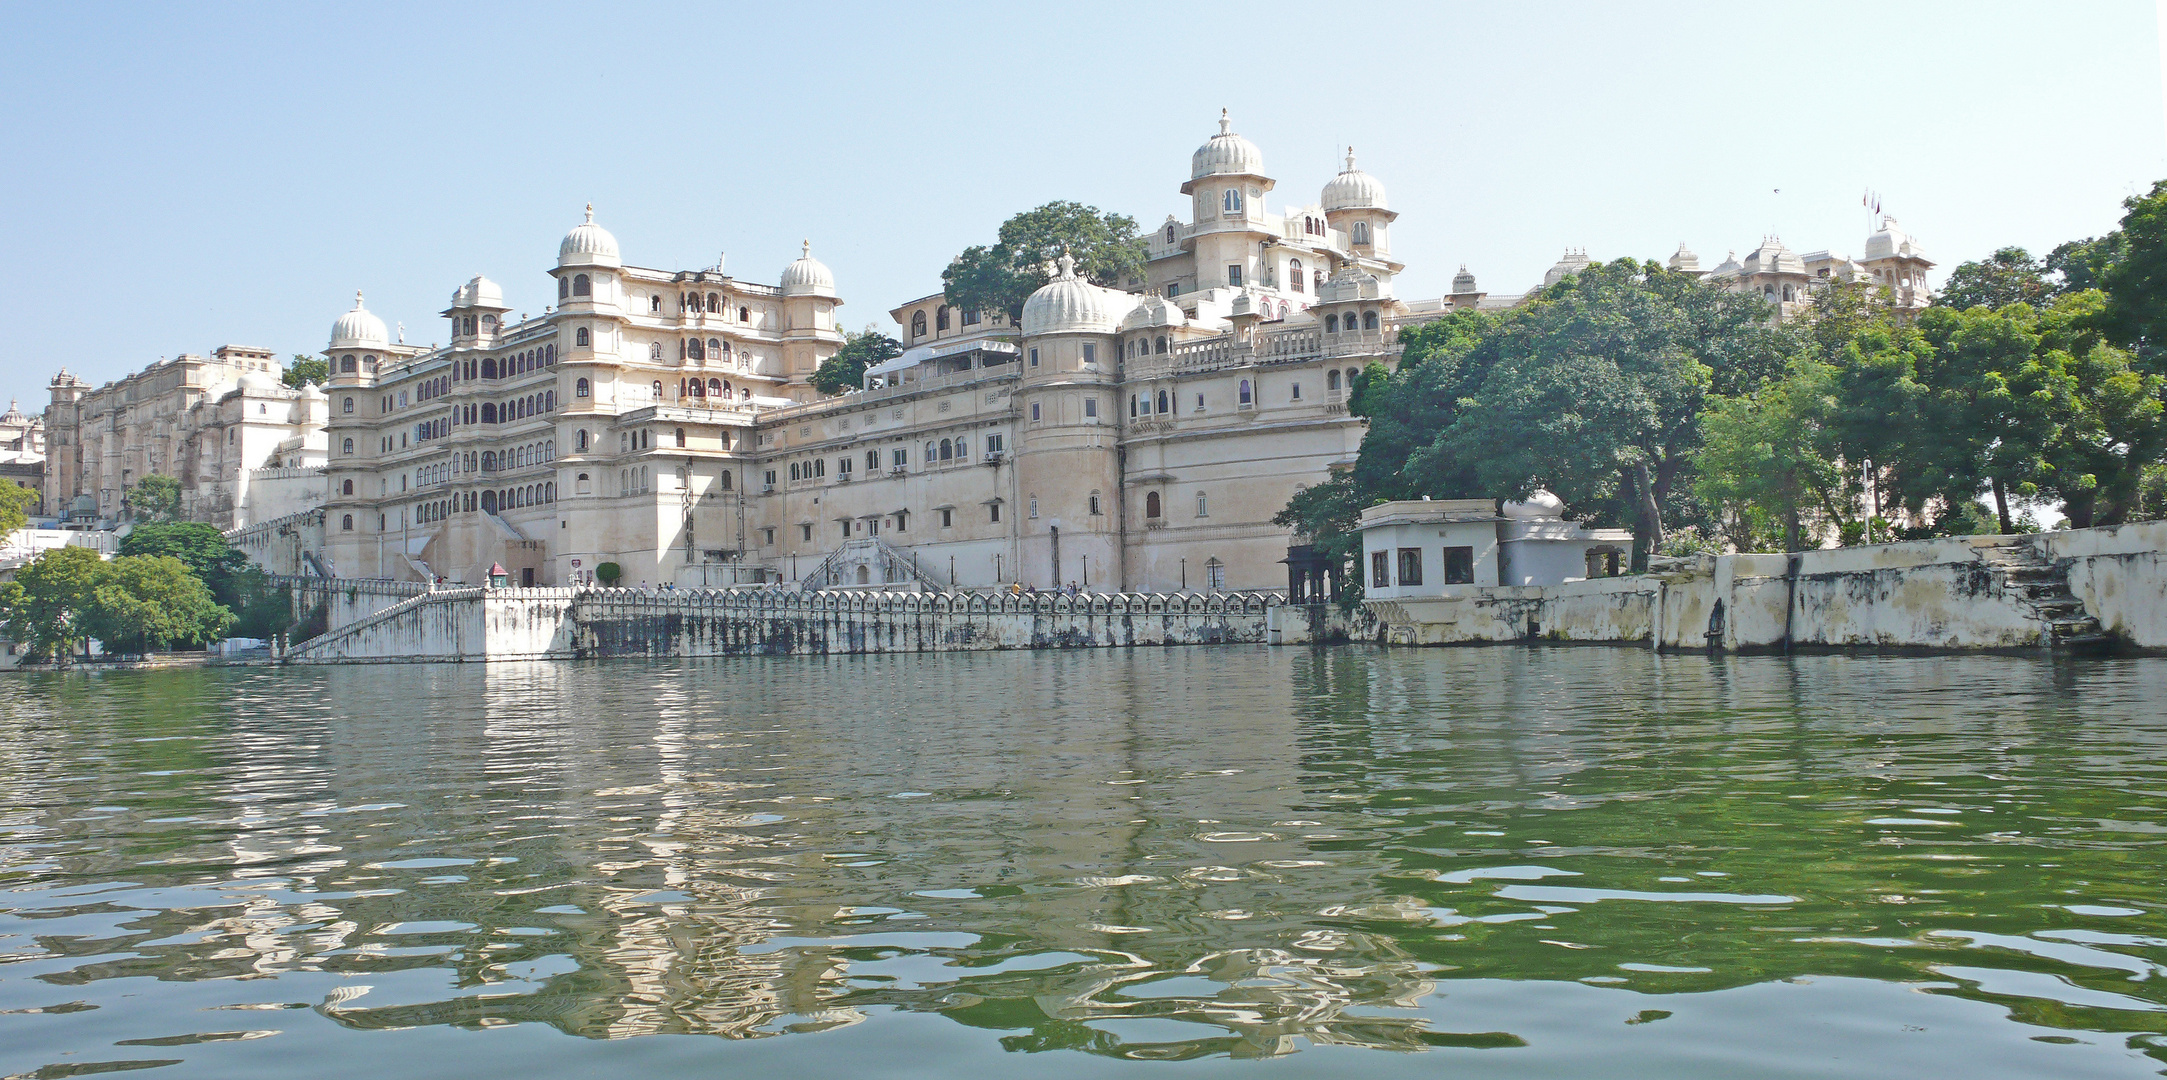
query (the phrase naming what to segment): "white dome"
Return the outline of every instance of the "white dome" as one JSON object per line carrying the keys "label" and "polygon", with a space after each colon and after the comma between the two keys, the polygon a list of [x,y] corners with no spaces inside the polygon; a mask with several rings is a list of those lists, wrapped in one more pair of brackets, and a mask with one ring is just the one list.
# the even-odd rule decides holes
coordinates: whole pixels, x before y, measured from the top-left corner
{"label": "white dome", "polygon": [[1263,162],[1260,149],[1250,141],[1232,132],[1226,111],[1222,110],[1220,133],[1212,137],[1194,153],[1192,160],[1192,180],[1214,175],[1263,175]]}
{"label": "white dome", "polygon": [[1360,208],[1388,209],[1385,190],[1380,181],[1356,167],[1353,147],[1348,147],[1345,169],[1324,186],[1321,197],[1322,208],[1327,211]]}
{"label": "white dome", "polygon": [[253,396],[269,396],[278,394],[284,389],[281,380],[263,371],[250,370],[242,373],[237,380],[237,387],[245,394]]}
{"label": "white dome", "polygon": [[1064,253],[1058,261],[1058,272],[1054,279],[1034,292],[1022,308],[1021,331],[1026,337],[1057,333],[1091,333],[1110,334],[1116,332],[1116,322],[1107,305],[1104,290],[1075,275],[1073,257]]}
{"label": "white dome", "polygon": [[1784,245],[1779,238],[1772,235],[1765,238],[1761,246],[1748,254],[1740,267],[1744,274],[1785,274],[1803,277],[1807,272],[1803,260]]}
{"label": "white dome", "polygon": [[384,322],[364,308],[361,293],[357,290],[355,307],[335,320],[330,337],[330,348],[361,347],[381,347],[390,340]]}
{"label": "white dome", "polygon": [[1184,325],[1187,319],[1180,307],[1162,296],[1153,295],[1143,298],[1121,321],[1120,330],[1124,332],[1149,328]]}
{"label": "white dome", "polygon": [[1558,519],[1563,516],[1564,504],[1559,497],[1547,490],[1538,488],[1525,500],[1504,503],[1503,516],[1512,519]]}
{"label": "white dome", "polygon": [[1867,239],[1862,259],[1867,261],[1898,257],[1923,259],[1924,255],[1914,240],[1903,231],[1893,217],[1885,215],[1882,219],[1881,228]]}
{"label": "white dome", "polygon": [[504,309],[502,288],[482,275],[478,275],[454,291],[452,307],[476,307]]}
{"label": "white dome", "polygon": [[559,267],[588,266],[622,267],[617,239],[609,231],[593,223],[593,212],[591,203],[586,206],[585,221],[568,232],[560,244],[558,263]]}
{"label": "white dome", "polygon": [[300,392],[303,398],[320,399],[327,399],[328,395],[322,385],[312,382],[304,384]]}
{"label": "white dome", "polygon": [[835,292],[834,278],[828,267],[810,255],[809,239],[803,243],[801,256],[788,265],[782,272],[780,285],[785,295],[816,295],[833,296]]}
{"label": "white dome", "polygon": [[1697,255],[1688,249],[1683,241],[1678,248],[1668,261],[1667,266],[1671,271],[1682,273],[1697,273],[1701,270]]}
{"label": "white dome", "polygon": [[1458,272],[1452,280],[1452,294],[1470,294],[1479,291],[1475,276],[1470,272],[1465,264],[1461,264]]}
{"label": "white dome", "polygon": [[1584,249],[1568,249],[1560,261],[1545,273],[1543,287],[1554,285],[1568,276],[1577,274],[1591,263]]}

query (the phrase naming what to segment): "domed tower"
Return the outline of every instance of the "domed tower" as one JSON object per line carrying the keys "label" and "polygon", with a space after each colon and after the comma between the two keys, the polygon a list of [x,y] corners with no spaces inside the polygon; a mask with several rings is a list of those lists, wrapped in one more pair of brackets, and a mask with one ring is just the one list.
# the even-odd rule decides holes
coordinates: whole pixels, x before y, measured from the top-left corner
{"label": "domed tower", "polygon": [[837,351],[842,343],[834,312],[843,303],[837,297],[834,278],[828,267],[810,255],[809,239],[802,244],[801,256],[783,269],[779,284],[784,300],[784,317],[782,361],[791,396],[806,401],[818,396],[809,382],[819,365]]}
{"label": "domed tower", "polygon": [[1931,299],[1925,273],[1935,264],[1926,257],[1916,241],[1904,232],[1893,217],[1883,215],[1880,229],[1867,238],[1860,263],[1875,283],[1890,290],[1892,302],[1901,312],[1915,312],[1926,307]]}
{"label": "domed tower", "polygon": [[449,319],[451,327],[451,344],[454,349],[469,348],[488,348],[496,342],[502,323],[502,316],[511,310],[503,301],[502,288],[481,275],[477,275],[454,291],[450,306],[439,314]]}
{"label": "domed tower", "polygon": [[383,321],[365,308],[361,292],[357,290],[354,307],[335,320],[325,352],[332,386],[358,386],[373,378],[390,338]]}
{"label": "domed tower", "polygon": [[1194,198],[1193,224],[1182,244],[1193,254],[1196,289],[1240,288],[1261,283],[1262,244],[1277,236],[1267,225],[1264,197],[1276,184],[1263,170],[1262,154],[1255,144],[1232,131],[1227,113],[1223,109],[1219,131],[1192,155],[1192,178],[1179,189]]}
{"label": "domed tower", "polygon": [[561,242],[556,270],[559,315],[556,319],[560,363],[575,365],[615,356],[616,318],[621,312],[622,262],[616,237],[593,221],[593,207],[587,204],[584,221],[568,232]]}
{"label": "domed tower", "polygon": [[363,552],[371,550],[363,539],[370,520],[365,514],[361,497],[370,491],[366,478],[377,447],[374,432],[378,395],[363,391],[374,383],[379,363],[385,358],[390,339],[383,321],[365,308],[357,290],[354,308],[335,320],[325,354],[330,368],[324,536],[326,552],[335,566],[364,567]]}
{"label": "domed tower", "polygon": [[1092,589],[1107,591],[1122,588],[1117,409],[1120,359],[1119,315],[1127,312],[1134,298],[1093,284],[1077,275],[1073,257],[1062,255],[1054,278],[1025,301],[1020,325],[1024,364],[1016,398],[1018,425],[1015,464],[1021,506],[1016,508],[1021,583],[1049,589],[1088,579]]}
{"label": "domed tower", "polygon": [[1328,225],[1346,236],[1349,251],[1359,258],[1372,261],[1389,273],[1396,273],[1404,267],[1390,259],[1389,227],[1398,215],[1389,209],[1384,186],[1373,176],[1357,168],[1353,147],[1348,147],[1344,169],[1323,187],[1320,200]]}

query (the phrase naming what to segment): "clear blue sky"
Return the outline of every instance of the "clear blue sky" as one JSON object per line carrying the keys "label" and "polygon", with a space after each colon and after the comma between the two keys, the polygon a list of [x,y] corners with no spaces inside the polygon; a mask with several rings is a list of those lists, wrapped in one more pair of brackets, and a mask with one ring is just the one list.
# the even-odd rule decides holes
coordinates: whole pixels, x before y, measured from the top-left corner
{"label": "clear blue sky", "polygon": [[1569,245],[1606,256],[1666,257],[1683,240],[1709,265],[1775,231],[1794,249],[1856,253],[1867,230],[1859,195],[1872,186],[1945,269],[2008,243],[2043,249],[2112,228],[2122,199],[2167,175],[2157,18],[2143,2],[1965,3],[1120,5],[661,5],[11,5],[0,83],[1,182],[15,253],[0,268],[0,391],[38,409],[60,365],[102,382],[165,356],[235,343],[314,353],[357,287],[416,343],[445,339],[437,313],[467,276],[489,274],[517,309],[541,311],[557,241],[591,200],[632,263],[668,269],[707,266],[724,249],[733,274],[772,282],[804,237],[836,272],[848,325],[887,324],[888,306],[938,289],[941,266],[1012,213],[1054,199],[1077,199],[1154,223],[1180,210],[1189,156],[1227,106],[1280,183],[1272,205],[1312,200],[1350,141],[1402,214],[1395,235],[1403,298],[1438,295],[1463,261],[1491,292],[1521,292]]}

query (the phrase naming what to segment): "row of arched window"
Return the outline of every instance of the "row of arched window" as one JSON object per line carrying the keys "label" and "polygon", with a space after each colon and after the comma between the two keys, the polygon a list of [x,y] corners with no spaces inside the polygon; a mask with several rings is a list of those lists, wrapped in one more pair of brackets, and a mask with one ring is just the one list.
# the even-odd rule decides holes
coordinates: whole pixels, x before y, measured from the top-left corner
{"label": "row of arched window", "polygon": [[[680,293],[679,304],[681,311],[727,314],[722,296],[714,292],[705,293],[704,302],[700,293]],[[661,298],[658,294],[650,297],[650,313],[661,313]],[[750,322],[749,307],[741,306],[737,309],[737,322]]]}
{"label": "row of arched window", "polygon": [[1339,333],[1343,329],[1350,332],[1357,330],[1377,330],[1380,326],[1379,318],[1376,310],[1362,312],[1359,324],[1355,313],[1349,311],[1344,318],[1336,314],[1327,315],[1325,325],[1325,333]]}
{"label": "row of arched window", "polygon": [[741,393],[742,398],[749,399],[752,395],[750,387],[734,388],[729,380],[717,378],[709,378],[703,383],[699,378],[691,378],[680,382],[680,398],[705,398],[728,399]]}
{"label": "row of arched window", "polygon": [[[553,480],[516,487],[454,494],[447,498],[416,504],[413,511],[415,522],[425,524],[448,519],[454,513],[480,510],[491,513],[530,506],[553,504],[557,496]],[[355,531],[355,517],[352,513],[341,514],[341,531]],[[386,524],[380,514],[379,528],[385,528]],[[351,494],[351,481],[346,484],[347,493]]]}
{"label": "row of arched window", "polygon": [[340,358],[338,371],[342,374],[352,374],[357,372],[357,367],[362,371],[373,374],[377,369],[377,356],[370,354],[362,356],[358,365],[355,357],[350,355]]}
{"label": "row of arched window", "polygon": [[[556,363],[556,352],[553,344],[506,356],[501,359],[485,358],[479,361],[479,376],[485,379],[512,378]],[[470,379],[475,377],[476,360],[464,361],[465,377]],[[461,365],[454,364],[454,372],[456,376]]]}
{"label": "row of arched window", "polygon": [[[489,424],[514,422],[529,417],[556,411],[557,403],[554,389],[500,402],[485,402],[478,405],[466,405],[458,412],[466,418],[463,422]],[[583,392],[587,381],[582,379],[580,383]]]}
{"label": "row of arched window", "polygon": [[592,286],[589,276],[585,274],[577,274],[568,279],[562,277],[558,278],[560,300],[570,297],[586,297],[592,295]]}
{"label": "row of arched window", "polygon": [[[1145,518],[1150,519],[1160,519],[1164,517],[1164,507],[1160,493],[1156,491],[1146,492],[1144,504]],[[1195,496],[1197,517],[1208,517],[1210,512],[1207,492],[1197,491]],[[1095,508],[1092,513],[1098,513]]]}

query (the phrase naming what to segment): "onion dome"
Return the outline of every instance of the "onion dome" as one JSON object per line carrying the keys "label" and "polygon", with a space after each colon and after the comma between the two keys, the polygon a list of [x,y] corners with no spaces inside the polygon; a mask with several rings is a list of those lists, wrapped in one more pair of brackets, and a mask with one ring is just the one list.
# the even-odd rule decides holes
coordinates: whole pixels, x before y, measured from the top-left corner
{"label": "onion dome", "polygon": [[1263,175],[1263,163],[1261,151],[1256,145],[1240,135],[1232,133],[1227,112],[1223,108],[1219,133],[1213,136],[1194,153],[1192,159],[1192,180],[1218,175]]}
{"label": "onion dome", "polygon": [[1747,274],[1781,274],[1804,276],[1807,272],[1803,260],[1783,245],[1779,238],[1772,235],[1765,238],[1761,246],[1748,254],[1741,265],[1741,272]]}
{"label": "onion dome", "polygon": [[1384,186],[1376,178],[1356,167],[1354,151],[1351,145],[1347,151],[1345,169],[1323,187],[1320,206],[1327,211],[1362,208],[1388,209]]}
{"label": "onion dome", "polygon": [[1151,295],[1143,298],[1121,321],[1120,330],[1125,332],[1150,328],[1186,325],[1187,320],[1185,314],[1180,307],[1163,296]]}
{"label": "onion dome", "polygon": [[622,267],[622,263],[616,238],[601,226],[594,224],[592,204],[586,206],[585,221],[567,233],[560,244],[558,267],[596,266],[601,267]]}
{"label": "onion dome", "polygon": [[1667,262],[1667,268],[1673,272],[1686,273],[1700,273],[1700,267],[1697,255],[1689,250],[1682,241],[1678,249]]}
{"label": "onion dome", "polygon": [[280,379],[262,371],[251,370],[242,373],[237,380],[237,388],[245,394],[253,396],[278,396],[284,388]]}
{"label": "onion dome", "polygon": [[4,414],[0,414],[0,424],[11,425],[26,425],[30,422],[28,417],[20,410],[18,401],[11,398],[10,405]]}
{"label": "onion dome", "polygon": [[1476,277],[1470,272],[1465,264],[1461,264],[1458,272],[1452,280],[1452,294],[1466,294],[1478,292]]}
{"label": "onion dome", "polygon": [[1741,273],[1742,269],[1734,250],[1727,252],[1725,260],[1710,274],[1711,279],[1720,280],[1734,278]]}
{"label": "onion dome", "polygon": [[831,297],[835,295],[835,285],[833,275],[827,266],[810,255],[810,244],[808,240],[803,242],[801,256],[786,267],[781,274],[780,286],[785,296],[814,295]]}
{"label": "onion dome", "polygon": [[1554,285],[1568,276],[1576,274],[1587,267],[1591,261],[1586,253],[1585,249],[1567,249],[1561,259],[1546,272],[1543,281],[1543,287]]}
{"label": "onion dome", "polygon": [[1022,310],[1021,331],[1026,337],[1059,333],[1087,333],[1110,334],[1116,332],[1116,321],[1108,308],[1104,290],[1075,275],[1075,258],[1065,253],[1057,261],[1057,274],[1049,283],[1035,291],[1027,300]]}
{"label": "onion dome", "polygon": [[381,347],[388,342],[388,334],[383,321],[365,309],[361,293],[357,290],[355,307],[335,320],[330,337],[330,348],[363,347]]}
{"label": "onion dome", "polygon": [[300,392],[303,398],[314,399],[329,399],[326,391],[319,383],[309,382],[303,385]]}
{"label": "onion dome", "polygon": [[454,291],[451,307],[456,308],[473,307],[504,309],[502,288],[482,275],[478,275]]}
{"label": "onion dome", "polygon": [[1537,488],[1524,501],[1506,502],[1503,507],[1503,516],[1509,519],[1527,520],[1534,519],[1546,519],[1553,520],[1563,518],[1564,505],[1561,499],[1553,493],[1545,489]]}
{"label": "onion dome", "polygon": [[1924,254],[1913,239],[1904,232],[1893,217],[1884,215],[1881,222],[1881,229],[1867,238],[1862,259],[1868,261],[1899,257],[1904,258],[1925,259]]}

